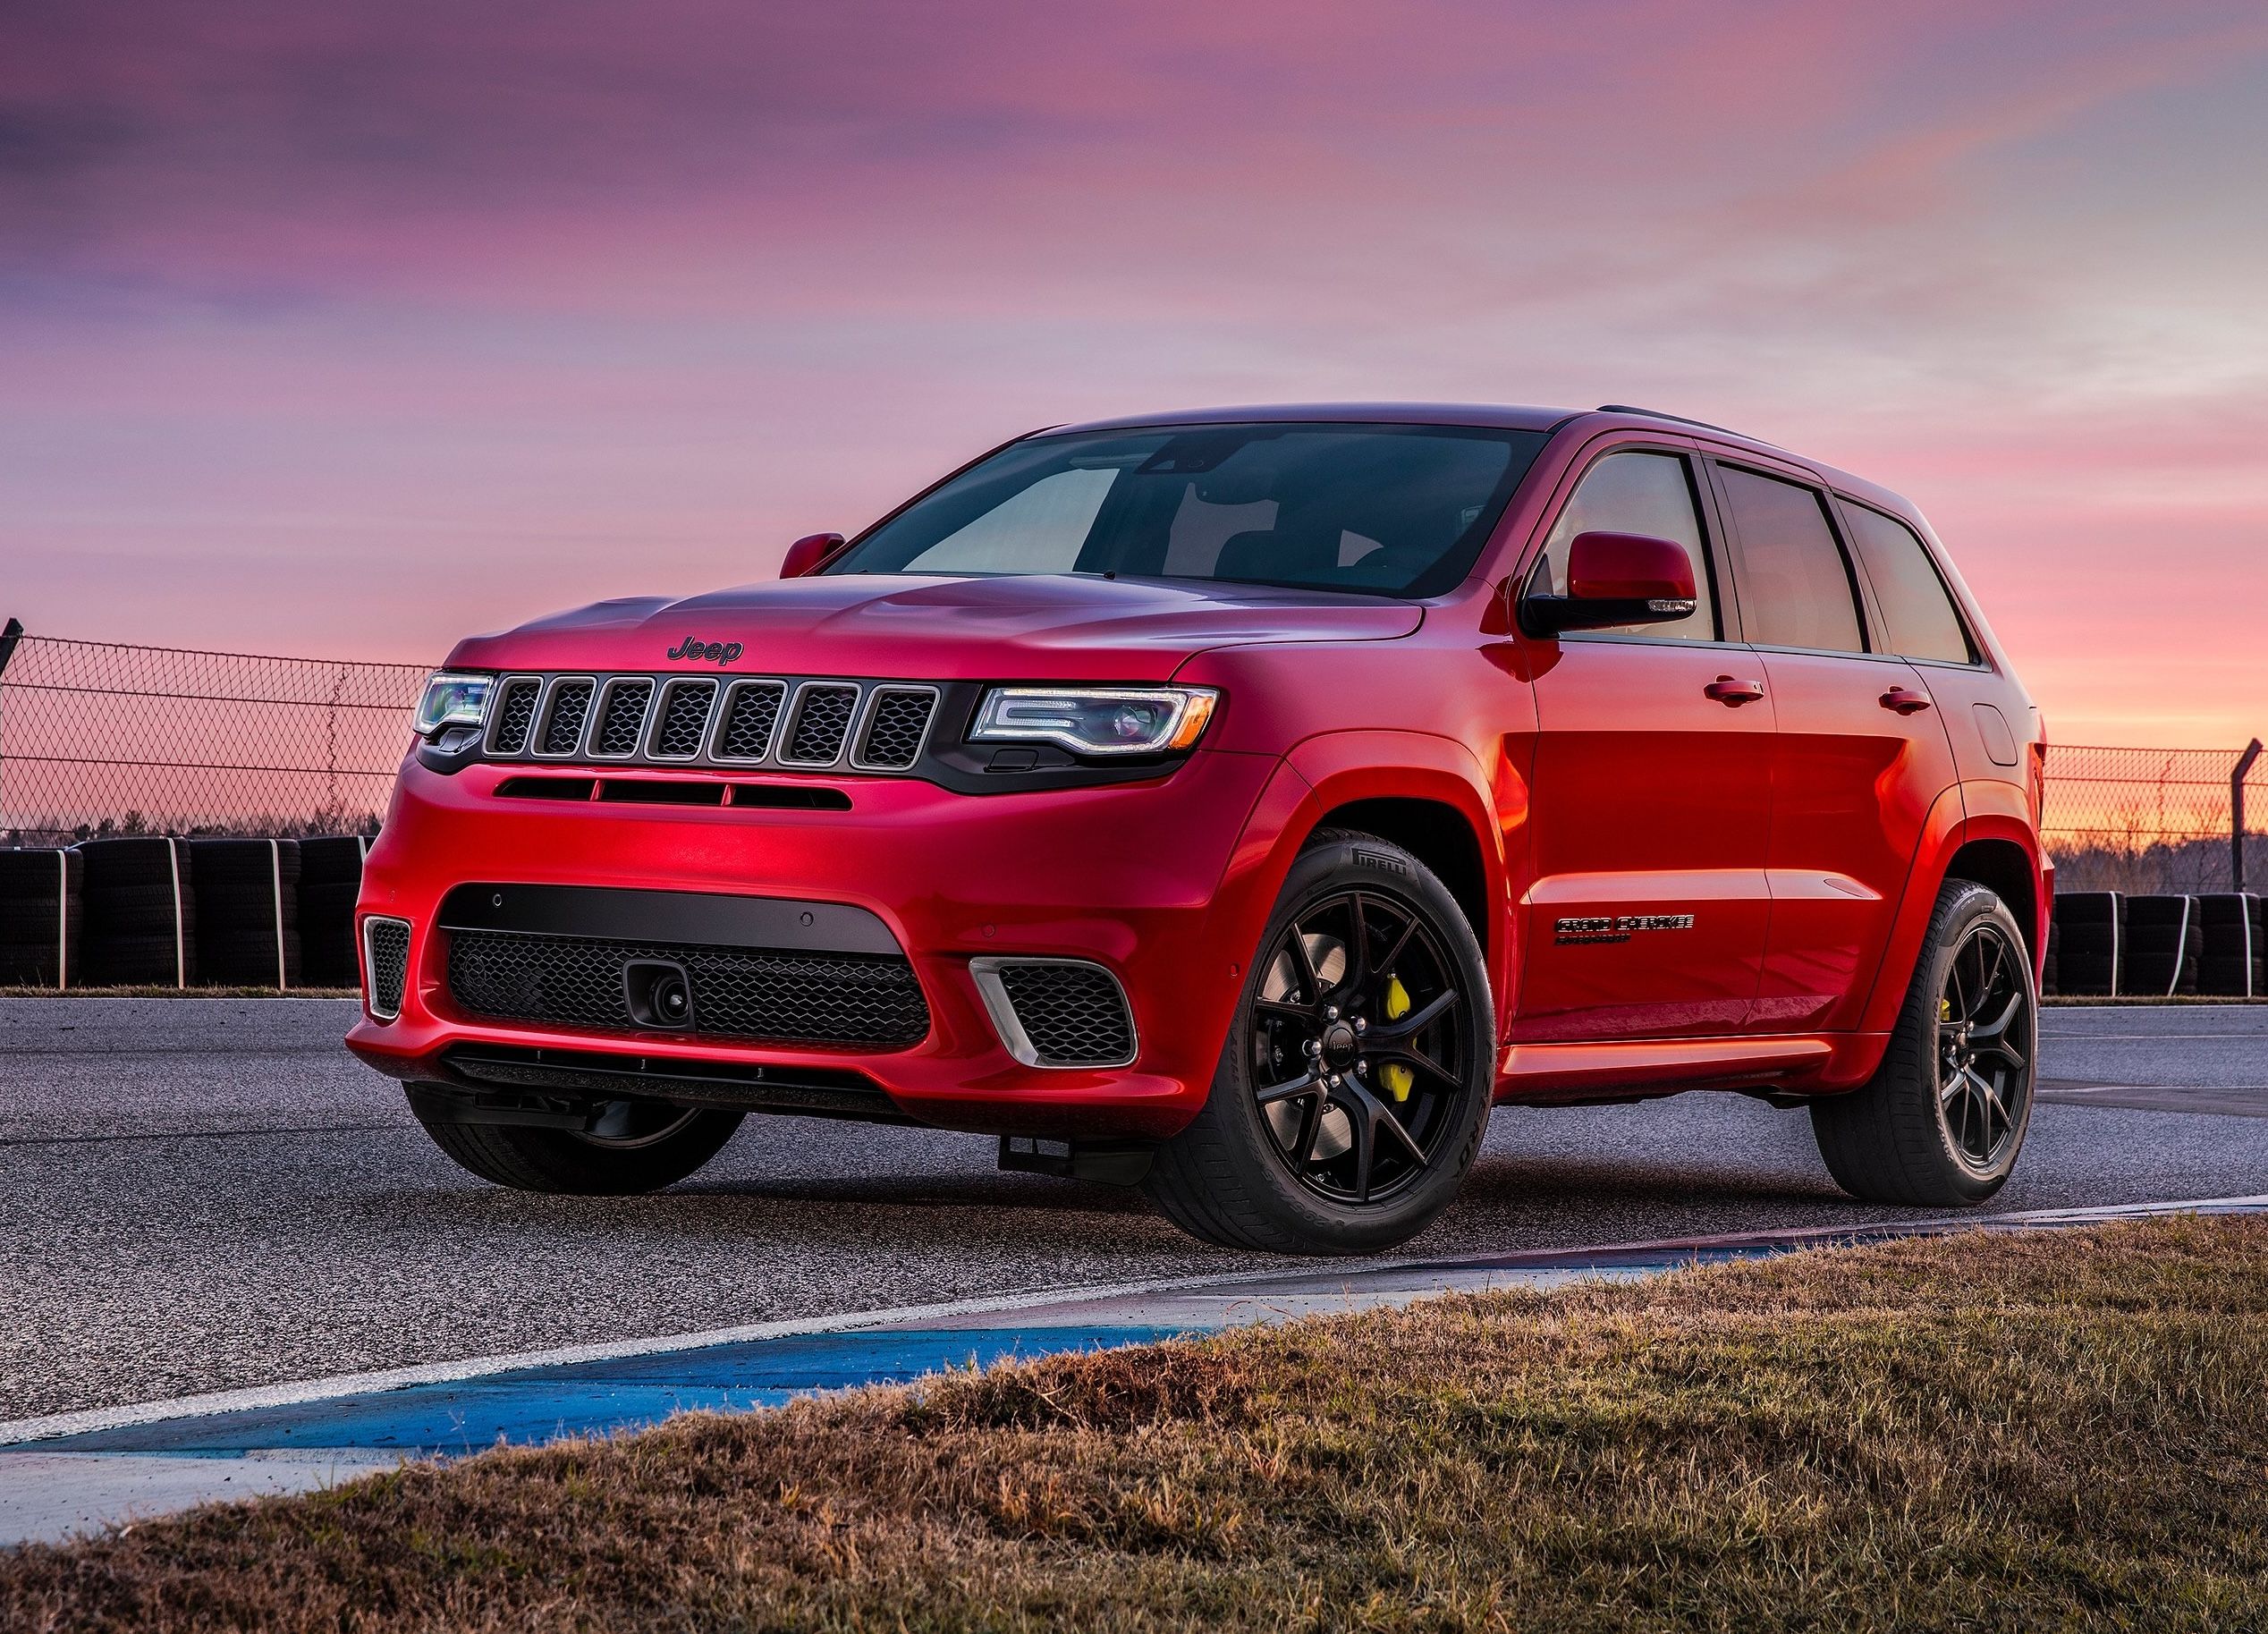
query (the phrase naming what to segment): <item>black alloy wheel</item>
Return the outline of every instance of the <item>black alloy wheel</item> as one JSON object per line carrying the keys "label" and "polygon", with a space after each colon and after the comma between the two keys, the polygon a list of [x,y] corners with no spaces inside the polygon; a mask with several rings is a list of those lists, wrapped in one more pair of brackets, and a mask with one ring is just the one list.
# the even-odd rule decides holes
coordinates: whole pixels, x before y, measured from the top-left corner
{"label": "black alloy wheel", "polygon": [[1369,834],[1330,829],[1317,832],[1292,864],[1250,963],[1233,966],[1242,986],[1206,1101],[1189,1124],[1157,1149],[1144,1186],[1166,1214],[1192,1234],[1229,1246],[1298,1254],[1372,1254],[1408,1241],[1450,1205],[1478,1151],[1494,1091],[1495,1013],[1481,945],[1459,901],[1426,866],[1405,849]]}
{"label": "black alloy wheel", "polygon": [[1435,1159],[1465,1093],[1465,1065],[1455,1012],[1466,1001],[1453,965],[1416,910],[1388,896],[1355,890],[1307,904],[1287,923],[1261,968],[1249,1026],[1254,1094],[1279,1154],[1300,1184],[1332,1202],[1358,1206],[1389,1198],[1420,1176]]}
{"label": "black alloy wheel", "polygon": [[1966,1166],[1979,1176],[1991,1175],[2024,1124],[2031,1087],[2035,1023],[2020,953],[1998,925],[1986,919],[1969,927],[1947,962],[1937,1007],[1936,1050],[1939,1107],[1949,1145]]}
{"label": "black alloy wheel", "polygon": [[1857,1089],[1813,1098],[1809,1113],[1820,1151],[1833,1179],[1850,1195],[1874,1202],[1914,1206],[1959,1207],[1997,1194],[2014,1169],[2028,1125],[2036,1064],[2037,998],[2030,949],[2015,919],[1996,893],[1981,884],[1956,878],[1944,883],[1883,1058],[1872,1079]]}

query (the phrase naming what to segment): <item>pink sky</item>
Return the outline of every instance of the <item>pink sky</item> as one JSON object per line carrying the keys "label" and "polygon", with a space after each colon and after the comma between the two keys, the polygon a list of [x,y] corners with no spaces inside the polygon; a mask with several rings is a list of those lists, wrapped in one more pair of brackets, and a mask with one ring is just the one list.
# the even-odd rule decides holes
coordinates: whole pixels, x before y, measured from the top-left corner
{"label": "pink sky", "polygon": [[46,633],[372,657],[433,658],[456,636],[607,594],[689,591],[768,574],[791,536],[853,528],[989,442],[1062,419],[1209,402],[1346,397],[1646,403],[1750,430],[1902,490],[1932,515],[2064,741],[2233,746],[2268,724],[2268,23],[2256,4],[1517,5],[1492,0],[1362,4],[764,4],[695,0],[522,7],[219,0],[176,9],[19,0],[0,17],[0,610]]}

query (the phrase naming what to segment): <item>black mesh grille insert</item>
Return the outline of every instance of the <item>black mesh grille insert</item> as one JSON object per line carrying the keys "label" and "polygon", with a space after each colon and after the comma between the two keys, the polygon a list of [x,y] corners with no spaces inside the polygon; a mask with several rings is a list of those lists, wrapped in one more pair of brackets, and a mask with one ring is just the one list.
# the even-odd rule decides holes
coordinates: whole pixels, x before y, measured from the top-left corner
{"label": "black mesh grille insert", "polygon": [[1053,1066],[1125,1064],[1135,1052],[1132,1024],[1121,989],[1109,972],[1095,965],[1081,963],[1004,963],[998,970],[999,980],[1040,1063]]}
{"label": "black mesh grille insert", "polygon": [[494,741],[495,754],[515,756],[526,752],[536,705],[541,690],[541,682],[532,680],[521,680],[507,683],[498,707],[498,715]]}
{"label": "black mesh grille insert", "polygon": [[879,689],[856,757],[859,764],[890,769],[902,769],[914,765],[935,704],[935,695],[927,690]]}
{"label": "black mesh grille insert", "polygon": [[564,755],[573,752],[579,745],[594,692],[594,683],[578,681],[556,683],[551,695],[548,717],[543,733],[541,749],[546,754]]}
{"label": "black mesh grille insert", "polygon": [[737,685],[732,692],[725,725],[717,749],[722,756],[751,760],[762,758],[768,749],[784,695],[784,685],[774,682]]}
{"label": "black mesh grille insert", "polygon": [[624,991],[623,965],[631,959],[668,959],[684,967],[693,989],[694,1034],[781,1043],[898,1048],[918,1042],[927,1033],[930,1015],[911,967],[903,957],[636,943],[469,930],[449,931],[448,984],[455,1002],[474,1014],[615,1031],[634,1030]]}
{"label": "black mesh grille insert", "polygon": [[809,687],[801,696],[788,749],[782,758],[808,764],[831,764],[840,758],[859,694],[857,686],[827,684]]}
{"label": "black mesh grille insert", "polygon": [[405,921],[371,918],[365,926],[369,1008],[374,1015],[390,1020],[399,1013],[405,986],[410,931]]}
{"label": "black mesh grille insert", "polygon": [[651,681],[626,680],[614,682],[608,690],[594,749],[596,754],[610,757],[631,757],[638,749],[653,688]]}
{"label": "black mesh grille insert", "polygon": [[661,724],[653,747],[656,757],[690,759],[698,755],[717,683],[709,681],[672,682],[664,696]]}

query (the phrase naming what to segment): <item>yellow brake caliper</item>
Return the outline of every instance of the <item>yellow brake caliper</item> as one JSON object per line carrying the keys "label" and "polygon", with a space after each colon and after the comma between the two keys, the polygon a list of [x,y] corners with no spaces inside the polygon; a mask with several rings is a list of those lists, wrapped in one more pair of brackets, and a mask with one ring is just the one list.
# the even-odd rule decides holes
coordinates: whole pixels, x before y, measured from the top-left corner
{"label": "yellow brake caliper", "polygon": [[[1385,1064],[1380,1071],[1380,1081],[1397,1102],[1406,1101],[1414,1085],[1414,1075],[1410,1067],[1398,1063]],[[1398,977],[1390,977],[1384,1006],[1387,1020],[1399,1020],[1411,1010],[1411,999]]]}

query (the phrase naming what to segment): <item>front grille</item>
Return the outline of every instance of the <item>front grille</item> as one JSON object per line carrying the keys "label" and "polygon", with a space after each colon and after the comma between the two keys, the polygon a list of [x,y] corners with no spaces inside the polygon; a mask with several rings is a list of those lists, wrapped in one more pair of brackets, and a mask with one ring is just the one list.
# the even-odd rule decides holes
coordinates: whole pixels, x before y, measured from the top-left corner
{"label": "front grille", "polygon": [[512,681],[504,686],[498,707],[497,721],[491,744],[492,752],[505,756],[516,756],[526,752],[536,707],[542,687],[540,681],[529,678]]}
{"label": "front grille", "polygon": [[487,759],[812,771],[895,775],[915,772],[926,758],[946,688],[907,681],[674,673],[603,673],[563,674],[509,673],[500,677],[484,749]]}
{"label": "front grille", "polygon": [[[1053,1067],[1115,1067],[1130,1063],[1136,1053],[1133,1023],[1122,989],[1113,975],[1097,964],[1069,960],[1019,961],[988,959],[975,961],[974,970],[1003,1032],[1011,1052],[1028,1064]],[[994,995],[1007,1008],[1003,1016],[995,1003]]]}
{"label": "front grille", "polygon": [[448,980],[454,1002],[471,1013],[498,1019],[553,1023],[610,1031],[638,1031],[628,1007],[623,967],[632,960],[666,960],[682,966],[693,990],[693,1035],[787,1044],[897,1049],[916,1043],[928,1033],[929,1012],[910,963],[903,957],[628,942],[478,930],[449,931]]}
{"label": "front grille", "polygon": [[673,681],[666,689],[653,751],[656,758],[690,759],[698,756],[702,747],[710,710],[718,683],[706,680],[686,681]]}
{"label": "front grille", "polygon": [[370,917],[364,920],[365,962],[367,972],[367,1002],[372,1016],[388,1021],[399,1016],[406,984],[407,962],[410,927],[407,922],[396,919]]}
{"label": "front grille", "polygon": [[878,688],[853,763],[876,769],[905,769],[917,760],[937,698],[932,689]]}
{"label": "front grille", "polygon": [[722,758],[737,760],[761,760],[768,751],[785,692],[784,682],[760,681],[735,682],[730,690],[725,722],[716,753]]}
{"label": "front grille", "polygon": [[609,682],[592,749],[594,756],[624,759],[637,753],[643,733],[643,727],[653,689],[651,681],[641,679],[618,679]]}
{"label": "front grille", "polygon": [[542,737],[541,752],[548,756],[572,755],[580,746],[595,688],[592,681],[561,681],[553,687],[548,704],[548,712]]}
{"label": "front grille", "polygon": [[780,758],[785,762],[811,766],[831,765],[840,758],[860,690],[856,686],[817,683],[806,686],[800,693],[788,750]]}

